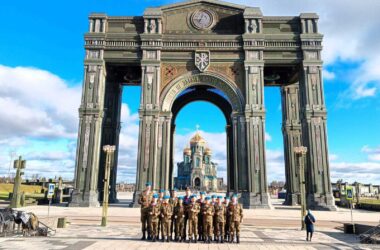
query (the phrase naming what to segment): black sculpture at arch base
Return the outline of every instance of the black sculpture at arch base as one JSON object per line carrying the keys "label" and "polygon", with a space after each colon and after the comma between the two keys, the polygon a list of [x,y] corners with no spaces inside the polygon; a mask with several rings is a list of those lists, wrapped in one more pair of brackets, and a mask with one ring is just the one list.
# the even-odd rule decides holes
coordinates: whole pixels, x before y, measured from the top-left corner
{"label": "black sculpture at arch base", "polygon": [[226,119],[227,184],[228,193],[238,192],[245,208],[269,208],[265,146],[265,121],[264,86],[281,87],[285,167],[287,191],[286,204],[295,205],[299,199],[299,175],[294,148],[305,145],[308,149],[305,166],[307,206],[312,209],[335,210],[331,187],[328,157],[326,119],[327,115],[323,90],[321,53],[323,36],[318,31],[318,18],[316,14],[305,13],[298,16],[264,16],[259,8],[245,6],[214,0],[195,0],[146,9],[143,16],[129,17],[116,17],[93,13],[89,18],[89,32],[85,34],[85,51],[83,92],[79,113],[79,127],[75,174],[75,188],[70,206],[97,206],[102,198],[105,156],[101,149],[103,145],[116,145],[115,160],[111,175],[111,185],[110,202],[116,202],[117,161],[119,140],[121,101],[123,86],[141,86],[136,184],[135,199],[149,180],[155,189],[169,189],[173,187],[173,164],[175,121],[178,112],[188,103],[199,100],[211,102],[221,109]]}

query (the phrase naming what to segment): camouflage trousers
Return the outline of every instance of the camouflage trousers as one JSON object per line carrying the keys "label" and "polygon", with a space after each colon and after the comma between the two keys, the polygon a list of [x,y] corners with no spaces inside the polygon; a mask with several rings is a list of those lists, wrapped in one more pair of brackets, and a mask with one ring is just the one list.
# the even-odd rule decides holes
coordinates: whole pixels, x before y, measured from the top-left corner
{"label": "camouflage trousers", "polygon": [[145,208],[141,209],[141,216],[140,220],[142,224],[142,230],[143,232],[148,231],[148,235],[149,234],[151,230],[150,228],[150,224],[149,219],[150,221],[149,214],[149,210]]}
{"label": "camouflage trousers", "polygon": [[171,220],[170,218],[168,219],[163,219],[161,220],[162,226],[162,236],[165,237],[170,235],[170,230]]}
{"label": "camouflage trousers", "polygon": [[212,237],[213,233],[213,221],[212,219],[208,219],[204,218],[203,221],[204,221],[203,224],[203,235],[204,237],[209,236],[207,237]]}
{"label": "camouflage trousers", "polygon": [[176,237],[180,237],[183,238],[185,237],[184,228],[184,218],[177,218],[176,220],[175,229],[175,233]]}
{"label": "camouflage trousers", "polygon": [[216,225],[215,232],[215,236],[219,236],[217,237],[221,236],[224,237],[225,233],[225,222],[216,222],[215,225]]}
{"label": "camouflage trousers", "polygon": [[158,237],[158,230],[159,232],[158,225],[158,219],[154,220],[152,220],[151,223],[151,235],[154,237]]}
{"label": "camouflage trousers", "polygon": [[[189,218],[187,222],[188,230],[188,234],[189,238],[191,238],[196,239],[198,235],[198,219],[196,218],[191,219]],[[192,237],[194,236],[195,238]]]}
{"label": "camouflage trousers", "polygon": [[240,236],[240,221],[231,221],[230,224],[230,236],[234,237],[232,236],[235,236],[233,235]]}

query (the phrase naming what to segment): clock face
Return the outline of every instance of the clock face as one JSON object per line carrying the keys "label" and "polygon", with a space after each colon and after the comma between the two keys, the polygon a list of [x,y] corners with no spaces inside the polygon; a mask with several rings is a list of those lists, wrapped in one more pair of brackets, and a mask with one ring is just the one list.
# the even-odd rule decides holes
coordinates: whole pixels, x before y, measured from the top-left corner
{"label": "clock face", "polygon": [[213,23],[213,17],[211,13],[207,11],[203,10],[199,10],[195,12],[194,13],[192,16],[192,22],[196,28],[201,29],[206,29],[210,27]]}

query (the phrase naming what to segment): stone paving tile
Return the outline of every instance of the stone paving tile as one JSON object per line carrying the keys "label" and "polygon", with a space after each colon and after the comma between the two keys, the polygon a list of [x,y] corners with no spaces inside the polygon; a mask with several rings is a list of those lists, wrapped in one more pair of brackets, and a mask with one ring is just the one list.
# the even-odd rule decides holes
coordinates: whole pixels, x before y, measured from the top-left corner
{"label": "stone paving tile", "polygon": [[139,249],[143,250],[148,249],[159,250],[163,249],[180,250],[184,249],[195,250],[204,250],[213,249],[228,250],[237,249],[241,250],[260,249],[356,249],[375,248],[372,246],[360,245],[357,238],[351,235],[346,235],[339,231],[331,229],[321,230],[315,233],[312,242],[305,242],[305,232],[297,229],[286,229],[266,228],[264,229],[252,226],[243,226],[241,232],[241,244],[208,244],[200,243],[194,244],[173,242],[169,243],[140,241],[140,229],[137,224],[131,225],[114,225],[104,228],[94,225],[81,225],[73,224],[65,229],[58,229],[56,235],[49,238],[39,237],[21,238],[23,237],[11,238],[0,238],[0,250],[17,249],[75,249],[84,249],[89,250],[94,249],[104,249],[108,250],[115,249]]}

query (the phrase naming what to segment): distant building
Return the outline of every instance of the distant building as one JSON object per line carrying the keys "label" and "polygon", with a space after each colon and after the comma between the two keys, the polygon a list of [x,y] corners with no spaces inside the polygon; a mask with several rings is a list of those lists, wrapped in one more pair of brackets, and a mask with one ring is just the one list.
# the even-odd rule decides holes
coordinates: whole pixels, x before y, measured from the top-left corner
{"label": "distant building", "polygon": [[177,163],[178,171],[177,170],[178,176],[174,178],[174,186],[179,189],[183,189],[190,186],[198,190],[212,191],[216,191],[224,189],[223,178],[217,178],[217,163],[212,162],[212,152],[210,148],[206,147],[206,141],[202,137],[198,130],[195,135],[191,138],[190,143],[190,148],[185,148],[183,152],[183,162]]}

